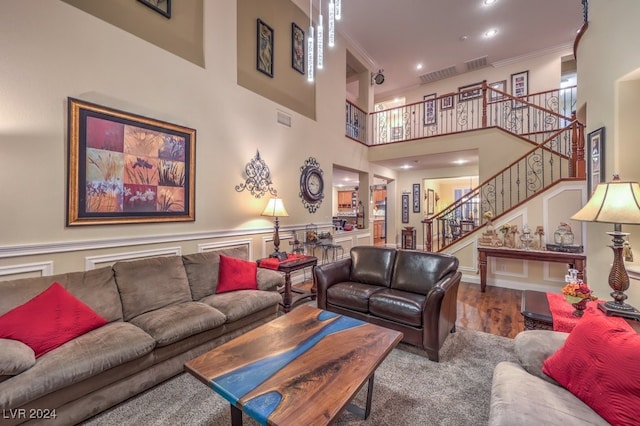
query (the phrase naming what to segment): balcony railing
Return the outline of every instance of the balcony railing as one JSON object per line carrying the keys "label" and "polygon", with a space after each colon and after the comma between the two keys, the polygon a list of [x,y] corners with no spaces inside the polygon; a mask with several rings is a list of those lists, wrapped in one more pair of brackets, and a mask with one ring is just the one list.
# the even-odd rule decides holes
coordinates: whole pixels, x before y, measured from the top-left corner
{"label": "balcony railing", "polygon": [[[551,133],[569,124],[576,105],[576,87],[546,91],[517,98],[489,86],[484,81],[477,89],[456,93],[452,93],[432,99],[375,112],[368,114],[350,102],[346,102],[346,136],[371,146],[456,133],[490,127],[498,127],[517,135],[523,136],[535,143],[539,143],[546,139]],[[371,130],[368,136],[365,131],[367,126]]]}

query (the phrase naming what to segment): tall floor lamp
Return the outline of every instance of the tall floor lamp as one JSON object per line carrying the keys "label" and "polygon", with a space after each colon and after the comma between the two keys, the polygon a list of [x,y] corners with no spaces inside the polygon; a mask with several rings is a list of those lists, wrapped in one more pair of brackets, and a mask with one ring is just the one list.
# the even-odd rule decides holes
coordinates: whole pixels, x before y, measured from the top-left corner
{"label": "tall floor lamp", "polygon": [[610,287],[614,290],[610,294],[614,300],[598,304],[598,306],[605,314],[640,319],[640,312],[632,306],[624,302],[628,296],[624,293],[629,287],[629,277],[625,267],[622,253],[624,245],[624,237],[630,235],[621,231],[623,224],[640,224],[640,183],[621,181],[618,175],[614,175],[612,182],[599,184],[594,191],[593,195],[582,209],[572,216],[572,219],[581,221],[614,223],[614,231],[606,233],[612,236],[614,258],[608,280]]}
{"label": "tall floor lamp", "polygon": [[285,217],[289,216],[284,206],[282,199],[273,196],[269,201],[262,214],[262,216],[274,217],[274,232],[273,236],[274,252],[268,257],[274,257],[280,260],[286,260],[287,256],[286,252],[280,252],[279,249],[280,242],[279,233],[279,217]]}

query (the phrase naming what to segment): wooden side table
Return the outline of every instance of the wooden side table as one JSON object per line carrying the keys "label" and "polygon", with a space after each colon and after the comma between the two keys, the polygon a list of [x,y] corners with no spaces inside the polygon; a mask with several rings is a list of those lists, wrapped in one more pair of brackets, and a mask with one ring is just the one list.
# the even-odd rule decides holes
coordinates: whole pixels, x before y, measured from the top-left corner
{"label": "wooden side table", "polygon": [[[318,259],[314,256],[305,256],[297,259],[280,262],[276,271],[284,273],[285,279],[285,283],[284,288],[281,292],[283,299],[281,305],[285,313],[289,313],[294,305],[303,300],[310,298],[311,300],[315,300],[316,292],[315,281],[310,291],[305,291],[305,290],[292,287],[291,278],[291,273],[309,267],[317,265]],[[261,267],[260,262],[265,259],[257,260],[258,267]]]}
{"label": "wooden side table", "polygon": [[526,290],[522,291],[521,313],[524,319],[525,330],[553,330],[553,318],[548,303],[546,293],[538,291]]}

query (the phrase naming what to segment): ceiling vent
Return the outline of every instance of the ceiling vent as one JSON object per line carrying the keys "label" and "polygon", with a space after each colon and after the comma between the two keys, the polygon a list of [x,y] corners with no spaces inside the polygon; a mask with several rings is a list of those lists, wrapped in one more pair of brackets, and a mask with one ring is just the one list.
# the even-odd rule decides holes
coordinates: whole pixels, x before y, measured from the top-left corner
{"label": "ceiling vent", "polygon": [[422,84],[424,84],[443,79],[451,77],[457,75],[457,72],[455,66],[452,66],[418,76]]}
{"label": "ceiling vent", "polygon": [[487,56],[482,57],[478,58],[465,62],[466,71],[468,72],[480,69],[488,66],[487,60]]}

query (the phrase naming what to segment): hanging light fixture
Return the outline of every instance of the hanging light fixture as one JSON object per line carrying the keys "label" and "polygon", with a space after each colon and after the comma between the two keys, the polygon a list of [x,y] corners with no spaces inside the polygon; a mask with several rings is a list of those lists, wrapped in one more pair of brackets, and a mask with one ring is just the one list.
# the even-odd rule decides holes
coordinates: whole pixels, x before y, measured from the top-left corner
{"label": "hanging light fixture", "polygon": [[335,0],[335,20],[341,20],[341,0]]}
{"label": "hanging light fixture", "polygon": [[312,8],[313,0],[310,0],[309,17],[310,22],[308,31],[307,40],[307,79],[310,83],[314,81],[314,29],[312,21]]}
{"label": "hanging light fixture", "polygon": [[334,0],[330,0],[328,10],[329,17],[328,30],[328,47],[334,47],[335,43],[335,5]]}
{"label": "hanging light fixture", "polygon": [[317,69],[323,69],[323,25],[322,4],[322,0],[319,0],[319,10],[317,28],[317,32],[316,30],[317,36]]}

